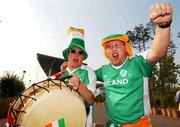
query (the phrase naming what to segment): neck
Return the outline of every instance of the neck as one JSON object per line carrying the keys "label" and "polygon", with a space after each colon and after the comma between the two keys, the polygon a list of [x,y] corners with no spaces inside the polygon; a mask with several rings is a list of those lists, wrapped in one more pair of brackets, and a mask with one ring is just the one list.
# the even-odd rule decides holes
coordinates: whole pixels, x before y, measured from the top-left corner
{"label": "neck", "polygon": [[115,64],[111,63],[115,66],[120,66],[126,61],[127,57],[125,57],[120,61],[119,62],[119,63]]}
{"label": "neck", "polygon": [[127,57],[125,57],[120,61],[120,65],[121,65],[126,61]]}
{"label": "neck", "polygon": [[76,69],[77,68],[71,67],[73,66],[68,66],[68,68],[72,71]]}
{"label": "neck", "polygon": [[80,66],[73,67],[75,66],[71,65],[68,64],[68,68],[72,71],[80,67]]}

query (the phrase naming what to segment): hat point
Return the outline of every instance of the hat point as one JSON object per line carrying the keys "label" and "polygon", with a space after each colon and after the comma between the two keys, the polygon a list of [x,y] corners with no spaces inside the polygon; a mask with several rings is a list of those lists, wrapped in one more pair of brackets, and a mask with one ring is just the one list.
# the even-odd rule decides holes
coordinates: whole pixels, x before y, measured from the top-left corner
{"label": "hat point", "polygon": [[80,28],[70,27],[68,29],[68,40],[69,40],[68,42],[70,43],[68,47],[63,51],[63,55],[66,61],[67,59],[67,54],[68,54],[70,49],[74,47],[77,47],[81,49],[84,53],[84,58],[85,60],[88,56],[88,55],[85,49],[84,33],[84,30]]}

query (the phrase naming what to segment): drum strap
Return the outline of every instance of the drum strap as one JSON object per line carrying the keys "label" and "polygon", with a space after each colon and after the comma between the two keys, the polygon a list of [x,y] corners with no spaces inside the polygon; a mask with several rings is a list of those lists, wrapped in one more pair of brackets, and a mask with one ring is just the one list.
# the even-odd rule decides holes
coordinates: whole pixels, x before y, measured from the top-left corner
{"label": "drum strap", "polygon": [[86,110],[86,115],[88,116],[90,110],[90,106],[87,101],[84,101],[85,106]]}

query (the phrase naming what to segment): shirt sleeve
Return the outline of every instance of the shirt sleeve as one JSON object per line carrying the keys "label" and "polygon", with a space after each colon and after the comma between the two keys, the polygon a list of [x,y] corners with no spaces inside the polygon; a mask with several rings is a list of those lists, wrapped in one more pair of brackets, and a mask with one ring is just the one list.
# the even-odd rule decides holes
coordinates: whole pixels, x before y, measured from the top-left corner
{"label": "shirt sleeve", "polygon": [[103,82],[103,81],[102,68],[103,67],[99,68],[96,70],[95,69],[96,78],[97,76],[97,81]]}
{"label": "shirt sleeve", "polygon": [[95,73],[90,67],[86,66],[85,67],[85,68],[88,72],[89,84],[87,84],[87,88],[94,94],[94,93],[96,89],[96,80],[97,82]]}
{"label": "shirt sleeve", "polygon": [[137,55],[136,63],[138,66],[139,70],[144,77],[148,77],[152,70],[155,64],[150,64],[146,59],[147,54],[148,50],[145,51],[145,52],[138,54]]}

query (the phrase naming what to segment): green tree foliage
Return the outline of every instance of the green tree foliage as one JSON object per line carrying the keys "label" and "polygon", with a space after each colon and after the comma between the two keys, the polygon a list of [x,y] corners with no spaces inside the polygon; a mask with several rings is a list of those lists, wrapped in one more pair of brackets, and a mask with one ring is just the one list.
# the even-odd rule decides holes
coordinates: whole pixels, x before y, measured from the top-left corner
{"label": "green tree foliage", "polygon": [[143,24],[138,25],[140,26],[134,26],[136,27],[132,30],[134,31],[127,31],[126,33],[129,37],[132,43],[132,47],[136,49],[140,52],[145,51],[149,46],[147,42],[148,42],[153,39],[152,35],[154,34],[153,29],[154,31],[154,26],[152,24],[148,23],[148,25],[147,23],[145,27]]}
{"label": "green tree foliage", "polygon": [[174,61],[174,55],[176,51],[175,48],[176,48],[174,43],[173,42],[172,40],[170,43],[170,44],[167,55],[158,63],[159,67],[157,68],[156,68],[158,72],[157,74],[156,72],[156,77],[159,77],[155,79],[150,78],[152,79],[150,80],[157,80],[156,82],[156,86],[154,90],[156,91],[160,91],[162,96],[166,91],[171,89],[176,83],[177,85],[177,80],[176,65]]}
{"label": "green tree foliage", "polygon": [[5,98],[17,96],[25,89],[25,85],[23,81],[15,74],[11,74],[10,72],[6,72],[0,79],[0,98]]}
{"label": "green tree foliage", "polygon": [[174,84],[178,83],[177,82],[177,74],[175,70],[176,70],[176,66],[174,62],[174,58],[173,56],[169,56],[167,55],[164,59],[163,58],[159,64],[160,65],[159,70],[159,86],[161,87],[162,93],[163,95],[164,89],[168,90],[172,88]]}
{"label": "green tree foliage", "polygon": [[[156,100],[164,101],[168,100],[163,96],[168,92],[173,89],[177,89],[175,88],[178,83],[179,65],[176,65],[175,61],[174,63],[174,56],[176,52],[176,48],[174,42],[172,41],[171,40],[167,55],[158,63],[157,63],[153,69],[152,73],[149,77],[150,93],[151,98],[153,94],[156,94],[157,95],[159,99],[156,98]],[[141,24],[133,29],[133,31],[127,31],[127,33],[126,33],[129,37],[131,41],[132,45],[132,47],[136,49],[139,52],[141,52],[147,49],[151,43],[151,39],[152,40],[155,33],[155,27],[151,24],[147,23],[145,27],[143,24]],[[179,32],[177,37],[179,37],[180,39],[180,32]],[[172,97],[171,100],[173,99]]]}
{"label": "green tree foliage", "polygon": [[180,38],[180,32],[178,32],[177,37]]}
{"label": "green tree foliage", "polygon": [[[176,66],[177,70],[176,68],[177,72],[179,78],[180,76],[180,64],[179,64]],[[177,33],[177,38],[180,38],[180,32]],[[179,87],[180,85],[180,81],[178,83]],[[179,42],[178,44],[180,44]],[[180,78],[178,79],[180,80]]]}
{"label": "green tree foliage", "polygon": [[[155,65],[150,76],[149,77],[149,84],[151,84],[150,87],[151,90],[154,91],[157,89],[158,85],[157,86],[158,82],[158,67],[159,66]],[[151,92],[150,93],[151,95]]]}

